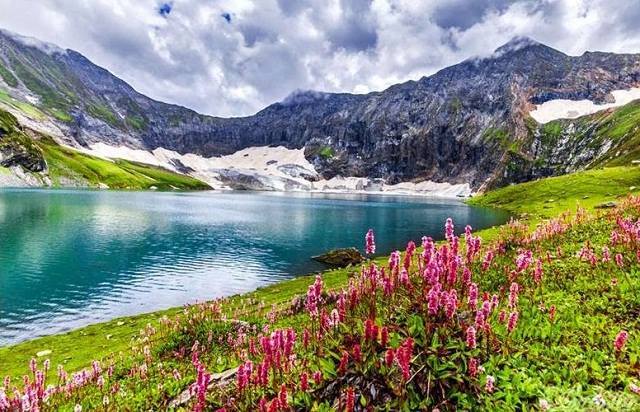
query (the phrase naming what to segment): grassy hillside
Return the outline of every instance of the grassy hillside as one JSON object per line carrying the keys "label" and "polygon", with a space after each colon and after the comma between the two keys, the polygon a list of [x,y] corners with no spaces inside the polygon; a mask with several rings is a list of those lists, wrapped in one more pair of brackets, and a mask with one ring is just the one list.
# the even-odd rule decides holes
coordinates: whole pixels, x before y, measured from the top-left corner
{"label": "grassy hillside", "polygon": [[517,215],[526,214],[536,222],[540,219],[553,217],[566,210],[575,209],[577,204],[590,209],[605,202],[615,201],[620,197],[632,193],[640,192],[640,167],[626,167],[601,168],[509,186],[492,191],[482,196],[473,198],[467,202],[472,205],[501,208]]}
{"label": "grassy hillside", "polygon": [[[609,410],[640,410],[640,318],[640,279],[638,221],[640,217],[640,198],[621,197],[637,179],[636,169],[615,168],[599,170],[506,188],[472,200],[476,204],[497,205],[517,213],[527,213],[531,222],[553,217],[532,229],[518,221],[496,230],[491,240],[479,243],[473,233],[457,238],[413,251],[412,247],[392,259],[379,258],[363,272],[357,269],[328,272],[320,278],[303,277],[233,298],[95,325],[63,335],[43,338],[0,350],[0,372],[16,377],[28,372],[27,362],[40,351],[52,350],[35,360],[40,371],[46,357],[70,372],[86,366],[86,372],[73,378],[80,384],[69,386],[52,371],[48,381],[63,383],[62,394],[51,395],[44,408],[117,410],[164,409],[171,405],[190,409],[261,410],[261,405],[272,410],[353,410],[357,405],[384,410],[597,410],[605,404]],[[618,208],[597,210],[593,205],[616,198]],[[194,396],[180,395],[191,387]],[[571,213],[557,216],[566,207]],[[12,380],[21,391],[23,384]],[[576,209],[578,202],[588,208]],[[102,361],[89,365],[92,358]]]}
{"label": "grassy hillside", "polygon": [[630,166],[634,160],[640,160],[640,101],[634,101],[622,107],[602,111],[575,119],[565,119],[557,120],[547,123],[540,127],[541,157],[546,158],[552,157],[551,153],[557,146],[560,141],[565,141],[566,147],[581,147],[580,152],[585,153],[594,153],[594,157],[590,162],[590,167],[615,166]]}
{"label": "grassy hillside", "polygon": [[[46,161],[46,170],[32,169],[32,176],[44,183],[47,176],[55,187],[66,186],[95,187],[105,185],[113,189],[136,189],[140,190],[154,188],[161,190],[197,190],[206,189],[210,187],[199,180],[158,167],[150,165],[122,160],[111,161],[85,154],[58,144],[51,138],[36,132],[22,129],[16,118],[9,113],[0,109],[0,151],[6,154],[26,153],[30,164],[39,164]],[[0,90],[0,101],[3,98]]]}
{"label": "grassy hillside", "polygon": [[55,186],[64,186],[74,182],[83,183],[89,186],[96,186],[104,184],[113,189],[147,189],[154,187],[160,190],[182,189],[193,190],[205,189],[210,188],[205,183],[185,175],[178,174],[156,166],[122,160],[110,161],[89,155],[58,145],[50,139],[43,138],[37,142],[43,153],[48,166],[48,174]]}

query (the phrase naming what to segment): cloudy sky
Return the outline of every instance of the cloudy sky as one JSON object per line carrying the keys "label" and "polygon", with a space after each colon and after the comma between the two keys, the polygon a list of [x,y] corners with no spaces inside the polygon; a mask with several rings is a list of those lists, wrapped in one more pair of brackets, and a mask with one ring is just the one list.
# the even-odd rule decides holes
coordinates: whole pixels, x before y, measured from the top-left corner
{"label": "cloudy sky", "polygon": [[308,89],[362,93],[382,89],[399,82],[422,77],[471,56],[487,54],[516,35],[527,35],[570,54],[580,54],[587,50],[640,53],[640,0],[226,0],[0,0],[0,27],[76,50],[128,82],[140,92],[160,100],[183,105],[204,113],[222,116],[247,115],[283,98],[296,89]]}

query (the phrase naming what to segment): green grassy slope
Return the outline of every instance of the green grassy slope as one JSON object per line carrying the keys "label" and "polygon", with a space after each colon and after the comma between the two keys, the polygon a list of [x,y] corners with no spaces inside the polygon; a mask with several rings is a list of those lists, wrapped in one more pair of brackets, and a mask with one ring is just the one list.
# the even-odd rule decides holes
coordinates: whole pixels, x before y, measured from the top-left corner
{"label": "green grassy slope", "polygon": [[[93,156],[59,145],[51,138],[36,132],[27,132],[21,129],[20,125],[15,117],[9,113],[0,109],[0,150],[29,153],[32,158],[45,159],[48,169],[43,173],[34,174],[40,181],[46,174],[54,186],[82,186],[97,187],[103,184],[113,189],[127,189],[142,190],[154,187],[160,190],[201,190],[210,188],[207,184],[189,176],[176,173],[156,166],[122,160],[111,161]],[[31,106],[18,107],[16,101],[8,100],[7,102],[25,113],[31,110],[38,110]],[[0,100],[6,97],[0,92]]]}
{"label": "green grassy slope", "polygon": [[102,183],[113,189],[147,189],[154,187],[160,190],[183,189],[192,190],[209,189],[208,185],[198,180],[188,176],[175,173],[162,168],[150,165],[122,160],[110,161],[89,155],[58,145],[50,139],[42,139],[36,143],[41,148],[48,166],[48,173],[54,185],[60,186],[69,181],[85,182],[90,186],[97,186]]}
{"label": "green grassy slope", "polygon": [[564,119],[552,121],[540,127],[540,138],[542,145],[542,154],[543,158],[552,150],[561,139],[566,139],[570,142],[583,146],[585,151],[593,151],[597,152],[609,142],[608,149],[592,162],[591,167],[612,166],[629,166],[633,160],[640,160],[640,101],[634,101],[622,107],[602,111],[575,119]]}
{"label": "green grassy slope", "polygon": [[577,204],[590,209],[604,202],[614,201],[621,196],[640,191],[640,167],[613,167],[596,169],[509,186],[492,191],[484,195],[473,198],[467,202],[472,205],[500,208],[518,215],[527,214],[536,220],[553,217],[566,210],[575,210]]}

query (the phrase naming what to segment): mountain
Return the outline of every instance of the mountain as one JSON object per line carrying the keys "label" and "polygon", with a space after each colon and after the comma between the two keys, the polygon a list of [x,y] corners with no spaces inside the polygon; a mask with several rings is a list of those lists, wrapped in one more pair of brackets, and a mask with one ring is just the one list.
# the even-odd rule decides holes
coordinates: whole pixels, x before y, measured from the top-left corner
{"label": "mountain", "polygon": [[605,136],[591,148],[590,132],[581,133],[583,144],[563,145],[560,152],[551,147],[575,125],[573,121],[554,123],[554,129],[536,122],[529,113],[539,105],[559,99],[588,100],[597,105],[613,101],[612,91],[640,87],[640,54],[622,54],[587,52],[580,56],[570,56],[528,38],[516,38],[496,50],[488,57],[470,59],[418,80],[395,85],[383,91],[366,94],[330,93],[299,91],[251,116],[234,118],[221,118],[202,115],[185,108],[152,100],[75,51],[0,31],[0,101],[27,116],[27,126],[49,130],[59,142],[80,148],[88,148],[97,143],[148,150],[162,148],[182,154],[194,154],[206,157],[227,155],[248,147],[281,145],[291,149],[303,149],[306,158],[324,179],[340,176],[360,176],[385,179],[389,183],[427,180],[452,183],[467,183],[475,190],[566,172],[602,162],[600,157],[618,144]]}

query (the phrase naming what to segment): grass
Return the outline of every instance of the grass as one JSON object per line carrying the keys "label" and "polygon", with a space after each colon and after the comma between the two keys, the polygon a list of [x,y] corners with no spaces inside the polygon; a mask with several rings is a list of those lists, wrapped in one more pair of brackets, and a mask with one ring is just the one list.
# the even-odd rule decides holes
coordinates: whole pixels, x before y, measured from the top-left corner
{"label": "grass", "polygon": [[492,191],[484,195],[471,199],[468,203],[472,205],[499,208],[517,215],[527,215],[536,221],[553,217],[567,210],[574,210],[577,204],[590,209],[604,202],[613,201],[622,196],[640,191],[640,167],[617,167],[596,169],[509,186]]}
{"label": "grass", "polygon": [[330,159],[334,157],[335,155],[335,151],[332,147],[328,146],[325,146],[320,150],[319,155],[324,159]]}
{"label": "grass", "polygon": [[69,181],[85,182],[89,185],[97,187],[102,184],[114,189],[149,189],[154,187],[160,190],[171,190],[176,189],[197,190],[210,188],[209,186],[199,180],[154,166],[122,160],[110,161],[82,153],[72,149],[60,146],[50,139],[44,138],[37,142],[42,151],[47,162],[50,177],[54,185],[63,185]]}
{"label": "grass", "polygon": [[[509,405],[524,406],[540,397],[565,406],[559,410],[578,410],[588,408],[594,394],[601,393],[610,400],[610,407],[615,410],[638,406],[636,402],[623,391],[628,378],[610,358],[611,323],[625,322],[630,331],[637,329],[640,325],[624,315],[640,307],[636,285],[640,282],[640,270],[634,268],[616,290],[610,288],[611,270],[591,273],[585,263],[573,258],[587,239],[597,244],[607,242],[611,224],[602,218],[585,225],[571,230],[560,240],[551,240],[538,247],[554,250],[561,245],[566,257],[544,273],[550,280],[544,290],[522,296],[520,326],[509,347],[510,357],[490,356],[484,366],[495,374],[502,389],[484,408],[507,411]],[[593,170],[502,188],[471,200],[470,204],[501,208],[516,214],[525,215],[533,225],[581,205],[593,213],[597,205],[629,193],[632,186],[640,186],[640,167],[617,167]],[[122,356],[127,359],[131,344],[148,323],[158,328],[161,317],[178,315],[182,308],[172,309],[118,319],[86,327],[64,334],[44,337],[0,349],[0,375],[21,376],[29,360],[41,351],[48,350],[52,365],[63,364],[68,371],[88,366],[92,359],[104,359]],[[261,301],[264,307],[286,308],[294,297],[304,293],[313,280],[312,276],[304,276],[262,288],[250,293],[224,299],[224,306],[229,313],[243,311],[243,319],[259,322],[265,312],[256,305]],[[324,272],[323,278],[327,288],[335,289],[344,286],[349,278],[351,269]],[[558,306],[558,321],[553,325],[547,324],[537,308],[540,301]],[[483,289],[490,290],[500,287],[504,279],[497,273],[480,281]],[[277,322],[280,326],[304,325],[304,316],[292,315]],[[484,239],[496,238],[504,228],[500,227],[479,232]],[[631,364],[637,363],[640,347],[634,342],[631,351]],[[497,267],[513,261],[515,249],[506,255]],[[233,365],[219,359],[218,367],[222,369]],[[148,408],[145,400],[139,395],[136,401]],[[384,266],[386,259],[381,257],[377,263]]]}
{"label": "grass", "polygon": [[35,120],[42,120],[46,117],[42,111],[36,107],[26,102],[21,101],[13,98],[4,90],[0,89],[0,102],[20,111],[29,117]]}
{"label": "grass", "polygon": [[[21,377],[25,371],[25,367],[31,358],[36,357],[38,352],[49,350],[52,352],[45,357],[50,359],[53,365],[62,364],[69,370],[78,370],[88,365],[94,359],[104,359],[129,349],[132,341],[148,324],[158,327],[161,317],[177,315],[183,308],[171,308],[166,310],[115,319],[107,322],[91,325],[62,334],[41,337],[11,346],[0,348],[0,377],[5,376]],[[295,295],[306,291],[308,285],[313,282],[313,276],[309,275],[267,286],[246,294],[229,297],[224,301],[229,308],[239,307],[247,300],[263,301],[267,305],[286,305]],[[323,276],[326,284],[331,287],[343,285],[348,277],[349,269],[327,271]],[[258,307],[249,309],[248,317],[252,311]]]}
{"label": "grass", "polygon": [[13,74],[0,62],[0,76],[4,81],[5,83],[11,87],[17,87],[19,83]]}
{"label": "grass", "polygon": [[546,157],[550,156],[558,141],[562,138],[567,139],[569,146],[583,147],[585,151],[598,151],[605,147],[605,143],[611,144],[606,152],[598,155],[590,167],[617,166],[629,166],[633,160],[640,160],[640,101],[634,101],[615,109],[602,111],[575,119],[563,119],[550,122],[538,127],[539,137],[542,144],[541,161]]}
{"label": "grass", "polygon": [[115,127],[119,126],[120,122],[116,114],[110,108],[103,104],[92,104],[87,107],[87,112],[96,118],[103,120],[107,123]]}

